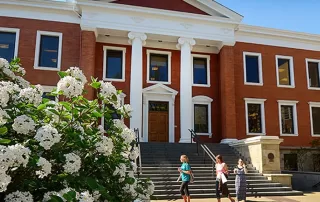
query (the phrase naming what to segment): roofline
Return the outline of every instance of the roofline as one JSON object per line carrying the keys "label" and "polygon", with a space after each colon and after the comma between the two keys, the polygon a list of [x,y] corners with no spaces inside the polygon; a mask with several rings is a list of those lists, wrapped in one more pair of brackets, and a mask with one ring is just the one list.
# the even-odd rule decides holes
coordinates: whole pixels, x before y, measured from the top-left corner
{"label": "roofline", "polygon": [[20,1],[22,0],[12,0],[8,1],[4,0],[0,0],[0,4],[10,5],[21,6],[25,6],[41,8],[45,8],[58,10],[73,11],[75,6],[76,6],[76,2],[67,2],[69,1],[63,2],[59,1],[43,0],[26,0]]}
{"label": "roofline", "polygon": [[214,0],[211,1],[213,1],[217,4],[218,4],[228,10],[235,13],[243,18],[244,16],[240,14],[232,9],[229,8],[218,2]]}

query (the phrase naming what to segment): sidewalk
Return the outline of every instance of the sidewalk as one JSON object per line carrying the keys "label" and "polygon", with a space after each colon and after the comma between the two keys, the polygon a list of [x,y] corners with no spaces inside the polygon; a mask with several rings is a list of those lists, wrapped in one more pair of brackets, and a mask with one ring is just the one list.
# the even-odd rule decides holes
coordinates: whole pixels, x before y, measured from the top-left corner
{"label": "sidewalk", "polygon": [[[246,202],[320,202],[320,192],[315,192],[313,193],[305,193],[305,195],[303,196],[285,196],[287,197],[277,196],[256,198],[252,197],[248,197]],[[191,199],[191,202],[214,202],[218,201],[214,198],[210,198],[212,199]],[[183,202],[183,200],[151,200],[151,202],[164,202],[168,201]],[[223,202],[229,202],[229,200],[225,198],[224,198],[220,201]]]}

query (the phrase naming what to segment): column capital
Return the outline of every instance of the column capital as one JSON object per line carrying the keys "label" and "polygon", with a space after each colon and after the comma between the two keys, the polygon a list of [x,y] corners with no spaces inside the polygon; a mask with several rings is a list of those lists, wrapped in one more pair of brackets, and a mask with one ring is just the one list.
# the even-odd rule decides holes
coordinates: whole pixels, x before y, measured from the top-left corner
{"label": "column capital", "polygon": [[129,32],[128,35],[129,40],[129,44],[132,44],[132,41],[135,39],[139,39],[142,43],[144,46],[146,43],[147,35],[143,33],[137,32]]}
{"label": "column capital", "polygon": [[188,38],[180,37],[178,40],[178,44],[176,46],[178,50],[179,48],[180,50],[181,46],[185,45],[189,45],[191,49],[192,49],[192,48],[196,43],[196,41],[192,38]]}

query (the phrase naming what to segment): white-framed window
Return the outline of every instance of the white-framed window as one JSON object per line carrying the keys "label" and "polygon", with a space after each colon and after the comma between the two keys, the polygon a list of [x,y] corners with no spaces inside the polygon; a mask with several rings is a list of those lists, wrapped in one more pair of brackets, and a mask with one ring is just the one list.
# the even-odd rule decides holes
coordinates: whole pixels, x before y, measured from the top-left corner
{"label": "white-framed window", "polygon": [[309,102],[310,119],[311,129],[311,135],[315,137],[320,137],[320,106],[320,102]]}
{"label": "white-framed window", "polygon": [[193,119],[193,128],[195,132],[199,135],[207,135],[211,137],[212,136],[212,132],[211,109],[211,104],[213,100],[209,97],[205,96],[196,96],[192,98],[193,106],[192,115]]}
{"label": "white-framed window", "polygon": [[298,101],[278,100],[279,116],[280,136],[298,136],[298,129],[297,114],[297,110],[296,105],[298,102]]}
{"label": "white-framed window", "polygon": [[59,100],[57,99],[59,98],[51,95],[50,94],[55,87],[56,89],[56,86],[48,86],[42,85],[43,90],[43,94],[42,97],[45,98],[49,99],[50,100],[58,102]]}
{"label": "white-framed window", "polygon": [[264,103],[267,99],[248,98],[244,98],[245,102],[246,130],[247,135],[266,135],[265,122],[265,110]]}
{"label": "white-framed window", "polygon": [[193,86],[206,87],[210,87],[210,55],[204,55],[196,54],[192,54],[192,62],[193,72],[192,70],[193,77],[192,75],[193,81]]}
{"label": "white-framed window", "polygon": [[277,82],[277,86],[280,87],[294,88],[295,87],[294,70],[293,56],[288,56],[276,55],[276,66]]}
{"label": "white-framed window", "polygon": [[147,83],[156,83],[171,84],[171,52],[169,51],[148,50],[147,50]]}
{"label": "white-framed window", "polygon": [[20,30],[21,29],[0,27],[0,58],[3,58],[9,61],[9,62],[13,59],[18,56],[19,39],[20,31]]}
{"label": "white-framed window", "polygon": [[261,86],[263,85],[263,81],[262,62],[262,58],[261,53],[247,52],[243,52],[244,77],[244,81],[245,85],[256,85]]}
{"label": "white-framed window", "polygon": [[118,81],[122,82],[125,81],[125,64],[126,48],[121,47],[103,46],[104,55],[103,64],[103,79],[107,81]]}
{"label": "white-framed window", "polygon": [[37,31],[36,46],[35,53],[34,68],[37,69],[43,70],[60,71],[61,67],[62,44],[62,33],[54,32],[41,31]]}
{"label": "white-framed window", "polygon": [[[126,96],[126,94],[122,93],[120,95],[120,104],[121,106],[124,105],[124,100]],[[101,124],[104,128],[106,130],[105,126],[104,117],[102,117],[101,120]],[[124,122],[123,116],[122,118],[121,116],[121,121]],[[104,108],[104,104],[102,107]]]}
{"label": "white-framed window", "polygon": [[306,59],[306,67],[307,77],[308,89],[315,90],[320,90],[320,60],[312,59]]}

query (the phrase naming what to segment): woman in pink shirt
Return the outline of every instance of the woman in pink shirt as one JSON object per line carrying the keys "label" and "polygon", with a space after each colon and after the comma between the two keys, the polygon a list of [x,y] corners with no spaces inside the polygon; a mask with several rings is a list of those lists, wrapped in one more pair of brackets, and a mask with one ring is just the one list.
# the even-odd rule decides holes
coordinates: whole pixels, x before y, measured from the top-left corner
{"label": "woman in pink shirt", "polygon": [[227,186],[227,182],[223,183],[223,177],[228,178],[228,173],[229,175],[227,164],[224,163],[221,155],[217,155],[216,158],[216,166],[215,164],[216,172],[216,195],[218,202],[221,202],[221,198],[220,193],[221,191],[222,195],[226,195],[228,197],[231,202],[232,202],[236,201],[231,197]]}

